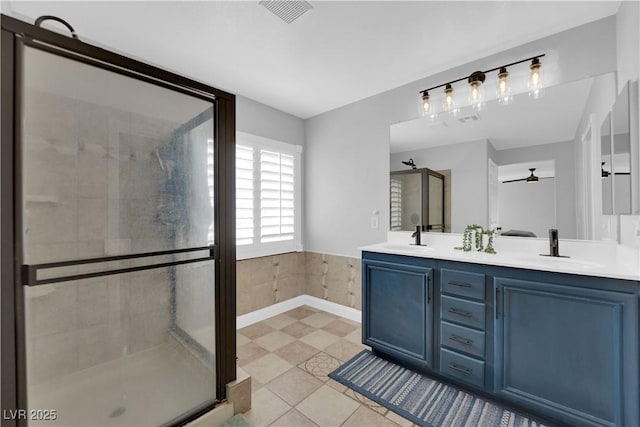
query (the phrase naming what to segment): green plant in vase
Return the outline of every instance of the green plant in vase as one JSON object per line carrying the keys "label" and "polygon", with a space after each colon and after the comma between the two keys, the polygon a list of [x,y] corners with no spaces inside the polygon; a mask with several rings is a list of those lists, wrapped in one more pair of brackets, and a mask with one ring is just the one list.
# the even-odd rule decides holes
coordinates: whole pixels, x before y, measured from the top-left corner
{"label": "green plant in vase", "polygon": [[[476,224],[466,225],[463,235],[463,247],[456,247],[453,249],[469,252],[472,250],[472,242],[476,251],[494,254],[496,253],[493,244],[494,230],[486,230],[482,227]],[[488,241],[486,249],[484,245],[484,236],[488,235]]]}

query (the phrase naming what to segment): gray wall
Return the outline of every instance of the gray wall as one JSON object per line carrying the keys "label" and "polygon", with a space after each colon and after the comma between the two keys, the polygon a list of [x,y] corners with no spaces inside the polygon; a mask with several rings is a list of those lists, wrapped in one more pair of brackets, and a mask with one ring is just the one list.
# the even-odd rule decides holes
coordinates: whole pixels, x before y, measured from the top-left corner
{"label": "gray wall", "polygon": [[[390,124],[415,118],[419,115],[419,90],[468,74],[470,70],[491,68],[498,64],[545,52],[548,56],[546,64],[551,65],[545,79],[548,84],[568,82],[613,71],[616,67],[616,36],[615,17],[609,17],[484,58],[374,96],[306,120],[305,157],[308,161],[305,172],[306,213],[305,218],[306,250],[336,254],[359,256],[358,246],[385,241],[389,220],[389,197],[388,193]],[[380,211],[380,228],[370,228],[370,218],[374,211]]]}
{"label": "gray wall", "polygon": [[[477,224],[487,228],[487,157],[488,143],[486,139],[450,145],[439,146],[421,150],[390,154],[390,167],[391,171],[407,169],[400,162],[412,157],[419,168],[426,167],[434,170],[451,169],[451,230],[455,233],[462,233],[466,225]],[[386,188],[388,192],[389,183],[387,176]]]}
{"label": "gray wall", "polygon": [[[496,151],[494,161],[499,165],[504,165],[532,161],[555,160],[555,173],[556,179],[546,181],[555,181],[555,199],[556,225],[562,238],[576,238],[576,209],[575,186],[575,164],[574,141],[563,142]],[[503,184],[500,188],[500,198],[502,199]],[[500,221],[502,227],[502,215]]]}
{"label": "gray wall", "polygon": [[278,141],[296,145],[304,145],[305,133],[304,129],[305,125],[303,120],[299,118],[248,98],[238,95],[236,98],[236,130]]}
{"label": "gray wall", "polygon": [[[503,231],[514,229],[519,230],[531,231],[538,237],[546,237],[549,228],[556,228],[556,213],[554,208],[556,203],[556,179],[542,179],[534,185],[523,181],[499,184],[498,208],[499,224]],[[561,238],[570,238],[564,229],[558,227]]]}

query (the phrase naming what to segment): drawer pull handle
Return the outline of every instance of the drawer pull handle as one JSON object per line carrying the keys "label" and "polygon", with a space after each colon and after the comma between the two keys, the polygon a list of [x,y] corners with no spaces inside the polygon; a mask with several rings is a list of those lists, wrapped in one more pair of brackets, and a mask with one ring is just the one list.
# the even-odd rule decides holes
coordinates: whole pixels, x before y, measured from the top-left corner
{"label": "drawer pull handle", "polygon": [[474,341],[466,339],[456,336],[457,335],[452,335],[448,338],[451,340],[458,343],[468,346],[472,346],[473,342]]}
{"label": "drawer pull handle", "polygon": [[454,286],[466,288],[470,288],[473,286],[471,285],[466,283],[453,281],[449,281],[448,284]]}
{"label": "drawer pull handle", "polygon": [[472,371],[468,369],[462,368],[459,367],[454,364],[451,364],[447,366],[449,369],[457,371],[462,373],[466,375],[472,375]]}
{"label": "drawer pull handle", "polygon": [[451,308],[447,311],[450,313],[465,317],[470,318],[474,317],[473,316],[472,313],[466,312],[462,312],[457,310],[453,308]]}

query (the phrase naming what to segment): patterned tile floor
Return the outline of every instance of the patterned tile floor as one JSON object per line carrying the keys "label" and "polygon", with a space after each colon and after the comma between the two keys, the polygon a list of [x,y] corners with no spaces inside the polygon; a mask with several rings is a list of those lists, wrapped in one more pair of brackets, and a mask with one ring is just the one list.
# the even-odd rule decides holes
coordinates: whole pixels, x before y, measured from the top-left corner
{"label": "patterned tile floor", "polygon": [[237,333],[238,363],[252,378],[252,409],[244,415],[256,426],[291,427],[322,426],[368,427],[379,426],[414,426],[411,422],[329,378],[327,374],[362,350],[360,324],[307,306],[303,306],[241,329]]}

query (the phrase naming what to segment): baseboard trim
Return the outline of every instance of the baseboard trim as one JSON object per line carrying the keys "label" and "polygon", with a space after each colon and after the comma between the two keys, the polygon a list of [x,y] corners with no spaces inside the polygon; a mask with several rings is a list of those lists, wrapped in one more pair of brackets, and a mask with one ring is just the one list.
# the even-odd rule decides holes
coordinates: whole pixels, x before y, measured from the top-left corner
{"label": "baseboard trim", "polygon": [[240,329],[301,306],[305,305],[337,315],[359,323],[361,323],[362,316],[362,312],[356,309],[305,294],[285,301],[280,302],[264,308],[242,315],[236,317],[236,328]]}

